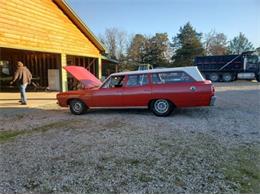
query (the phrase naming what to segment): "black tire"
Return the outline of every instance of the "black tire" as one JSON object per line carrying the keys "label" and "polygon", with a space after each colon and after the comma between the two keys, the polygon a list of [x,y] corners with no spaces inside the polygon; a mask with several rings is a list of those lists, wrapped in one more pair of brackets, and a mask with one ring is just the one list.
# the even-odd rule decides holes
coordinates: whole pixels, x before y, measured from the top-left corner
{"label": "black tire", "polygon": [[219,74],[217,73],[213,73],[209,74],[209,80],[211,80],[213,82],[218,82],[220,77],[219,78]]}
{"label": "black tire", "polygon": [[233,79],[233,75],[230,73],[224,73],[222,76],[223,81],[226,82],[231,82]]}
{"label": "black tire", "polygon": [[154,100],[151,104],[151,109],[153,113],[157,116],[163,117],[166,116],[170,115],[174,109],[174,108],[173,104],[169,101],[164,99],[156,99],[158,100]]}
{"label": "black tire", "polygon": [[236,81],[237,79],[237,74],[234,74],[233,77],[233,81]]}
{"label": "black tire", "polygon": [[69,103],[71,113],[72,113],[76,115],[80,115],[86,112],[87,110],[87,108],[85,104],[80,100],[74,99],[75,100],[71,100]]}
{"label": "black tire", "polygon": [[257,81],[260,82],[260,74],[259,74],[255,76]]}

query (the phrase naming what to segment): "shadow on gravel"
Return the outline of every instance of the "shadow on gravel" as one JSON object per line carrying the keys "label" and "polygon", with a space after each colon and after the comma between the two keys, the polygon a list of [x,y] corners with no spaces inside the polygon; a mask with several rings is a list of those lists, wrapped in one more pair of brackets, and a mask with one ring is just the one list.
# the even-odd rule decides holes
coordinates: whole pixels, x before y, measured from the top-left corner
{"label": "shadow on gravel", "polygon": [[148,115],[152,113],[147,109],[98,109],[96,110],[88,110],[86,114],[84,115],[99,114],[123,114],[121,115],[126,114],[131,114]]}

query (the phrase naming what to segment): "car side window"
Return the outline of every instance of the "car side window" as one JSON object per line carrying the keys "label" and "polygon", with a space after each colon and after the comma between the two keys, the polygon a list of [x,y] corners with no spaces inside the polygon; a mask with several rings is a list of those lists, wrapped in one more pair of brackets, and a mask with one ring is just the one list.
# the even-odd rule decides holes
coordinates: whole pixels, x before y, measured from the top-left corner
{"label": "car side window", "polygon": [[179,71],[177,72],[170,72],[156,73],[152,74],[152,83],[155,84],[169,83],[184,82],[192,82],[195,80],[185,72]]}
{"label": "car side window", "polygon": [[118,87],[116,88],[121,87],[123,86],[123,83],[125,76],[111,76],[109,80],[105,81],[107,82],[101,87],[104,88],[113,88]]}
{"label": "car side window", "polygon": [[155,84],[163,84],[164,82],[165,81],[161,79],[163,78],[161,78],[159,73],[154,73],[156,74],[152,74],[152,83]]}
{"label": "car side window", "polygon": [[141,74],[137,75],[128,75],[128,79],[127,84],[126,86],[130,87],[143,86],[148,84],[148,75],[146,74]]}

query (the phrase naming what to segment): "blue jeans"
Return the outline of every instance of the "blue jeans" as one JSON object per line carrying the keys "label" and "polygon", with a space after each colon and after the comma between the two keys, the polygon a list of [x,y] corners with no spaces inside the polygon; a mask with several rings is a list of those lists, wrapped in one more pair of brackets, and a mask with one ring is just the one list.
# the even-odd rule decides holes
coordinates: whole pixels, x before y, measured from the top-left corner
{"label": "blue jeans", "polygon": [[26,91],[27,83],[25,84],[19,84],[18,86],[20,91],[21,97],[21,102],[23,103],[27,103]]}

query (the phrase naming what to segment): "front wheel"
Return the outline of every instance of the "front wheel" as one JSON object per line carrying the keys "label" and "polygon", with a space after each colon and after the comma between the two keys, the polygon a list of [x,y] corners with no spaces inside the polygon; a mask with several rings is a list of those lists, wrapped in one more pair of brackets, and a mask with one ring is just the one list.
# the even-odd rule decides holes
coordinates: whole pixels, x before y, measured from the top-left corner
{"label": "front wheel", "polygon": [[174,107],[170,101],[163,99],[158,99],[154,101],[153,100],[151,107],[153,113],[157,116],[167,116],[171,114],[174,108]]}
{"label": "front wheel", "polygon": [[85,113],[87,109],[86,106],[82,101],[78,100],[72,100],[71,102],[70,100],[69,106],[70,104],[70,109],[71,113],[76,114],[74,115],[79,115]]}

